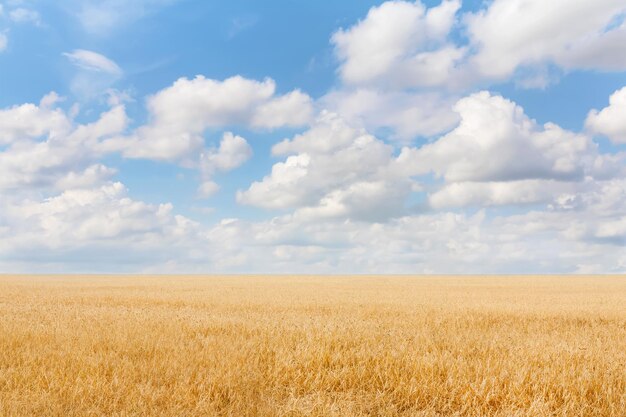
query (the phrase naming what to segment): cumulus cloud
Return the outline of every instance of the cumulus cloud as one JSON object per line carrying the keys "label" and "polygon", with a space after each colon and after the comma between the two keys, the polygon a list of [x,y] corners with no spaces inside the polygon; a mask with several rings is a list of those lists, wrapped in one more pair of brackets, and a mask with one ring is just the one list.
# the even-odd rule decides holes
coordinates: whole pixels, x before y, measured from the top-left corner
{"label": "cumulus cloud", "polygon": [[67,183],[87,183],[108,177],[111,172],[108,168],[102,166],[94,171],[87,168],[103,154],[99,151],[100,144],[106,139],[122,132],[126,127],[128,122],[124,108],[121,104],[103,112],[96,121],[85,124],[78,124],[60,108],[54,106],[61,100],[54,92],[44,97],[39,105],[29,103],[0,110],[0,145],[7,146],[0,151],[0,190],[25,190],[31,188],[43,189],[53,187],[61,187]]}
{"label": "cumulus cloud", "polygon": [[626,6],[619,0],[572,3],[566,0],[547,2],[540,0],[498,0],[486,2],[473,12],[462,12],[460,0],[445,0],[429,9],[422,1],[392,0],[371,8],[363,19],[334,33],[331,38],[339,65],[338,71],[342,84],[322,98],[321,105],[340,114],[353,124],[362,126],[372,131],[391,130],[391,138],[407,142],[421,136],[431,137],[449,130],[457,121],[450,104],[479,86],[483,88],[490,84],[511,81],[521,88],[544,88],[557,81],[563,72],[578,70],[626,71],[623,47],[626,42]]}
{"label": "cumulus cloud", "polygon": [[459,100],[455,107],[461,120],[457,127],[437,140],[418,148],[412,147],[403,148],[396,165],[408,175],[423,175],[431,173],[444,180],[444,184],[429,194],[428,201],[431,207],[437,209],[448,207],[511,205],[549,203],[562,194],[578,192],[578,184],[591,180],[601,180],[617,176],[624,172],[623,156],[600,153],[598,147],[588,136],[564,130],[553,122],[540,126],[533,120],[527,117],[521,107],[503,97],[484,92],[480,92]]}
{"label": "cumulus cloud", "polygon": [[611,161],[602,159],[598,154],[597,145],[586,136],[567,131],[552,123],[539,126],[525,115],[523,109],[507,99],[483,91],[459,100],[455,107],[461,119],[459,126],[433,143],[417,149],[404,148],[401,160],[418,174],[431,171],[451,182],[470,181],[505,181],[531,179],[580,180],[586,175],[601,174],[603,169],[609,170]]}
{"label": "cumulus cloud", "polygon": [[160,91],[149,99],[147,105],[153,116],[161,122],[176,126],[191,125],[196,131],[211,127],[241,124],[256,127],[302,126],[310,120],[312,113],[310,97],[296,90],[283,96],[276,96],[276,86],[274,81],[268,78],[260,82],[237,76],[220,81],[198,76],[193,79],[181,78],[170,87]]}
{"label": "cumulus cloud", "polygon": [[626,6],[621,0],[606,0],[591,2],[573,2],[561,0],[547,2],[539,0],[496,0],[485,9],[465,17],[471,44],[479,50],[469,61],[482,76],[498,79],[503,79],[512,75],[518,68],[526,66],[542,66],[553,64],[568,69],[626,70],[626,58],[618,52],[626,41],[626,27],[623,18]]}
{"label": "cumulus cloud", "polygon": [[68,172],[57,180],[54,185],[57,190],[73,190],[89,188],[95,185],[102,184],[108,181],[117,173],[116,169],[108,167],[100,163],[96,163],[88,167],[81,171],[70,171]]}
{"label": "cumulus cloud", "polygon": [[414,186],[411,180],[394,175],[390,168],[394,159],[393,148],[361,129],[352,127],[336,114],[324,112],[308,131],[276,144],[272,149],[272,154],[286,156],[285,161],[274,164],[270,174],[261,180],[253,183],[247,190],[238,192],[237,199],[240,203],[271,209],[298,208],[297,215],[311,219],[319,217],[338,217],[384,219],[404,211],[404,200]]}
{"label": "cumulus cloud", "polygon": [[250,121],[251,127],[264,128],[274,128],[286,126],[301,126],[306,124],[312,120],[313,113],[311,98],[306,94],[298,90],[295,90],[282,96],[279,96],[260,105],[254,112]]}
{"label": "cumulus cloud", "polygon": [[200,156],[200,167],[202,175],[202,183],[198,191],[201,197],[209,197],[219,190],[219,186],[211,179],[216,172],[226,172],[238,168],[251,158],[253,153],[252,149],[248,143],[243,137],[234,135],[230,132],[225,132],[218,147],[209,149]]}
{"label": "cumulus cloud", "polygon": [[[349,28],[337,31],[331,38],[340,62],[339,72],[344,82],[350,85],[370,86],[374,85],[397,89],[439,86],[468,89],[472,85],[516,78],[519,85],[531,88],[544,87],[554,79],[549,70],[553,66],[566,70],[588,70],[621,71],[626,68],[622,45],[626,42],[625,4],[619,0],[574,3],[564,0],[547,2],[540,0],[497,0],[488,3],[476,12],[469,12],[459,15],[460,0],[444,0],[440,5],[427,9],[421,1],[389,1],[370,9],[366,17]],[[468,37],[465,41],[453,41],[449,35],[454,32]]]}
{"label": "cumulus cloud", "polygon": [[283,162],[279,162],[272,167],[271,174],[267,176],[261,181],[253,183],[248,190],[237,192],[237,201],[244,204],[273,209],[279,209],[293,207],[306,203],[309,199],[313,200],[305,190],[298,187],[296,184],[307,176],[310,159],[309,155],[305,155],[290,156]]}
{"label": "cumulus cloud", "polygon": [[448,183],[428,196],[429,205],[436,210],[454,207],[485,207],[503,205],[509,205],[522,206],[526,204],[550,203],[564,195],[569,195],[577,191],[576,183],[548,180],[526,179],[526,180],[504,181],[473,182],[469,181]]}
{"label": "cumulus cloud", "polygon": [[[438,210],[453,207],[515,205],[549,205],[562,196],[579,192],[595,182],[616,177],[624,172],[624,155],[603,154],[589,136],[565,130],[552,122],[541,126],[527,116],[521,107],[502,97],[481,91],[459,100],[454,107],[461,121],[457,127],[437,140],[419,147],[405,146],[397,156],[393,148],[360,128],[353,127],[336,114],[325,112],[308,131],[278,143],[271,149],[274,155],[287,157],[273,166],[271,172],[261,180],[253,182],[248,189],[238,192],[237,199],[240,203],[269,209],[294,210],[294,216],[303,219],[338,218],[379,221],[405,215],[407,211],[407,200],[410,195],[425,194],[425,202],[430,209]],[[435,181],[428,178],[435,173]]]}
{"label": "cumulus cloud", "polygon": [[[0,151],[0,188],[13,190],[26,187],[53,190],[92,186],[109,180],[116,171],[97,162],[107,154],[120,153],[127,158],[142,158],[176,163],[199,170],[201,181],[198,192],[201,197],[208,197],[220,189],[213,179],[217,173],[230,171],[245,163],[252,155],[252,149],[244,138],[229,132],[224,133],[219,146],[206,148],[204,134],[209,129],[221,129],[228,125],[240,124],[245,127],[266,129],[284,126],[294,126],[305,122],[310,116],[312,105],[309,97],[296,90],[284,95],[275,95],[275,83],[269,79],[261,82],[235,77],[221,82],[198,77],[194,80],[181,79],[171,87],[151,96],[147,102],[150,122],[127,134],[128,121],[123,101],[116,98],[109,100],[111,109],[101,114],[99,120],[81,125],[73,120],[74,106],[67,112],[58,106],[64,100],[54,93],[46,95],[38,105],[29,103],[0,110],[0,144],[7,147]],[[108,71],[107,61],[92,60],[93,55],[76,55],[89,58],[84,65],[97,71]]]}
{"label": "cumulus cloud", "polygon": [[[567,131],[554,124],[537,125],[516,103],[483,91],[459,100],[454,107],[460,121],[455,129],[422,147],[407,146],[398,154],[395,148],[331,112],[323,112],[306,131],[273,145],[272,154],[280,159],[266,176],[237,193],[239,203],[284,213],[266,220],[250,221],[229,218],[207,227],[175,214],[171,204],[151,205],[132,198],[124,185],[114,181],[116,171],[99,160],[112,151],[110,144],[127,139],[128,119],[120,101],[90,123],[79,124],[59,106],[65,102],[55,94],[46,95],[38,104],[26,104],[1,110],[4,145],[0,155],[2,198],[0,202],[0,249],[5,267],[19,268],[23,259],[63,259],[66,270],[79,267],[76,260],[91,257],[105,269],[108,260],[128,260],[120,269],[133,270],[154,264],[155,254],[176,271],[208,272],[292,271],[323,272],[473,272],[479,264],[481,272],[562,272],[591,271],[604,264],[603,272],[621,272],[626,268],[626,260],[621,250],[626,239],[626,219],[622,211],[626,200],[623,156],[602,153],[587,135]],[[226,131],[216,146],[199,145],[196,154],[188,153],[202,180],[197,194],[208,197],[219,189],[214,177],[243,165],[253,152],[245,138]],[[223,129],[218,120],[253,120],[249,115],[241,119],[229,110],[225,119],[207,117],[213,129]],[[516,214],[493,215],[487,207],[514,204]],[[416,213],[407,202],[418,198],[425,202]],[[476,215],[457,209],[466,207],[480,208]],[[271,102],[276,96],[267,94],[262,102]],[[199,122],[196,132],[208,125]],[[177,117],[167,120],[176,125]]]}
{"label": "cumulus cloud", "polygon": [[71,123],[64,112],[59,109],[51,109],[44,98],[44,104],[39,106],[29,103],[0,110],[0,145],[6,145],[19,141],[37,138],[45,135],[51,138],[58,137],[66,133],[70,128]]}
{"label": "cumulus cloud", "polygon": [[626,258],[622,250],[624,235],[602,239],[598,235],[616,225],[622,225],[623,214],[603,212],[589,205],[585,210],[555,211],[531,211],[519,215],[489,216],[482,209],[475,214],[442,212],[401,216],[382,223],[357,222],[343,219],[329,219],[307,222],[293,215],[275,217],[267,221],[254,222],[232,219],[218,223],[207,232],[208,241],[215,243],[215,251],[211,255],[213,264],[222,270],[237,272],[256,271],[279,272],[284,271],[330,273],[465,273],[476,271],[484,273],[498,273],[585,272],[600,265],[601,272],[625,272]]}
{"label": "cumulus cloud", "polygon": [[342,89],[333,91],[324,96],[320,101],[322,106],[339,114],[351,124],[361,126],[371,131],[382,129],[391,129],[393,133],[392,138],[399,141],[407,142],[418,136],[430,137],[453,128],[458,122],[458,115],[452,110],[455,99],[438,93],[430,92],[419,93],[404,91],[394,91],[382,89],[364,88]]}
{"label": "cumulus cloud", "polygon": [[[82,193],[68,192],[41,203],[24,203],[19,223],[15,218],[17,211],[1,211],[0,225],[11,224],[12,228],[0,227],[0,247],[4,261],[19,258],[17,254],[37,250],[29,259],[32,266],[45,253],[63,257],[66,270],[73,267],[71,255],[77,250],[93,262],[120,259],[127,263],[103,268],[129,270],[148,265],[157,270],[168,265],[175,271],[269,272],[376,273],[466,273],[471,270],[489,273],[587,272],[594,267],[604,272],[624,272],[626,264],[623,254],[624,233],[623,196],[624,184],[611,181],[592,192],[577,194],[580,200],[575,207],[569,205],[549,211],[533,211],[520,215],[488,217],[483,210],[474,215],[444,212],[396,217],[384,223],[356,221],[330,217],[308,221],[299,216],[290,214],[254,222],[227,218],[206,229],[182,217],[176,218],[169,205],[153,206],[127,198],[123,186],[112,184]],[[611,189],[622,191],[622,200],[603,197]],[[154,261],[155,252],[162,261]]]}
{"label": "cumulus cloud", "polygon": [[226,132],[223,136],[218,148],[209,149],[206,154],[203,154],[201,158],[204,166],[204,170],[210,173],[217,171],[228,171],[237,168],[251,158],[252,154],[252,149],[244,138],[235,135],[230,132]]}
{"label": "cumulus cloud", "polygon": [[588,130],[597,134],[605,135],[615,143],[620,144],[626,143],[626,86],[610,95],[609,106],[601,110],[591,110],[587,117],[585,125]]}
{"label": "cumulus cloud", "polygon": [[[458,92],[451,95],[450,91],[467,91],[478,85],[513,79],[517,85],[526,88],[543,88],[557,79],[560,70],[593,70],[620,71],[626,69],[621,49],[626,40],[625,6],[619,0],[604,0],[600,2],[571,4],[565,0],[547,3],[539,0],[495,0],[475,12],[460,13],[461,2],[457,0],[444,0],[437,6],[428,8],[419,0],[414,2],[400,0],[385,2],[370,9],[364,18],[350,27],[336,31],[331,38],[340,65],[338,71],[344,85],[322,98],[322,106],[339,113],[352,123],[361,125],[371,130],[391,129],[393,138],[407,141],[419,136],[432,136],[449,130],[457,122],[449,104],[459,98]],[[433,88],[444,89],[435,94]]]}
{"label": "cumulus cloud", "polygon": [[[569,131],[553,123],[537,124],[516,103],[490,92],[469,93],[475,86],[510,79],[528,87],[542,87],[557,72],[577,69],[620,70],[626,68],[621,52],[624,39],[624,2],[605,0],[590,5],[532,0],[494,0],[473,13],[461,14],[459,0],[445,0],[431,9],[421,3],[396,0],[372,8],[364,19],[332,36],[342,82],[316,102],[301,90],[279,92],[273,79],[255,80],[237,76],[218,81],[201,76],[182,78],[146,99],[146,121],[130,128],[123,97],[112,97],[108,109],[88,123],[79,122],[60,97],[52,92],[40,101],[0,109],[0,267],[57,259],[70,264],[80,258],[93,259],[104,270],[116,260],[129,260],[127,271],[147,267],[199,272],[336,272],[624,272],[626,236],[624,154],[603,152],[589,134],[604,134],[616,143],[626,143],[626,126],[622,123],[626,89],[614,93],[607,108],[590,111],[584,133]],[[235,195],[237,203],[267,210],[269,218],[252,221],[226,217],[210,227],[176,214],[171,204],[150,204],[137,200],[116,177],[107,155],[174,163],[196,171],[199,197],[209,197],[219,190],[220,175],[243,166],[253,155],[252,145],[236,132],[244,128],[249,133],[284,128],[303,129],[272,146],[273,166]],[[166,0],[128,1],[77,2],[76,12],[84,23],[95,22],[91,33],[105,34],[166,4]],[[112,60],[93,51],[77,50],[64,54],[78,69],[74,89],[97,87],[100,92],[122,77],[124,71]],[[418,136],[428,137],[423,146],[411,141]],[[316,108],[330,109],[314,117]],[[389,140],[402,141],[401,150]]]}
{"label": "cumulus cloud", "polygon": [[[118,100],[111,100],[112,107],[101,114],[97,120],[84,124],[76,123],[71,114],[73,106],[68,113],[57,105],[64,100],[54,92],[43,97],[39,105],[29,103],[0,110],[0,145],[6,145],[5,149],[0,149],[0,190],[22,190],[37,189],[46,193],[52,190],[61,191],[68,189],[85,188],[97,185],[109,180],[117,171],[98,162],[101,158],[127,148],[110,146],[113,144],[125,144],[129,139],[125,135],[129,122],[124,105]],[[215,174],[232,170],[242,165],[252,156],[252,149],[245,139],[229,132],[225,132],[218,147],[204,149],[204,141],[196,148],[197,154],[192,154],[185,148],[189,168],[198,168],[201,178],[199,196],[207,197],[215,193],[220,187],[212,180]]]}
{"label": "cumulus cloud", "polygon": [[447,37],[455,21],[455,16],[461,5],[460,0],[444,0],[439,6],[428,9],[419,1],[412,3],[404,1],[389,1],[372,8],[364,19],[348,29],[341,29],[333,34],[332,40],[341,63],[340,74],[344,82],[351,84],[366,84],[377,83],[392,87],[431,86],[441,85],[449,81],[450,75],[456,64],[465,53],[465,48],[455,46],[447,41]]}
{"label": "cumulus cloud", "polygon": [[171,204],[152,205],[130,198],[125,185],[111,181],[118,171],[99,162],[107,153],[100,148],[104,140],[125,131],[128,121],[123,104],[117,104],[89,123],[77,123],[60,105],[64,100],[53,92],[43,97],[39,105],[30,103],[0,110],[0,206],[0,255],[4,264],[17,268],[21,265],[31,270],[58,262],[62,271],[68,271],[69,265],[88,259],[82,266],[89,270],[95,261],[102,266],[118,260],[126,262],[136,256],[137,266],[158,251],[162,251],[164,260],[170,255],[164,245],[184,247],[183,253],[192,250],[185,244],[193,241],[198,229],[190,220],[173,213]]}
{"label": "cumulus cloud", "polygon": [[296,90],[284,95],[275,95],[276,87],[274,81],[268,78],[261,82],[237,76],[221,81],[198,76],[194,79],[180,78],[171,86],[160,91],[146,100],[151,122],[137,129],[131,137],[109,142],[110,149],[120,151],[126,156],[132,158],[144,158],[169,161],[181,160],[199,152],[204,144],[203,133],[208,129],[216,129],[231,126],[241,126],[255,128],[272,128],[288,126],[301,126],[308,122],[313,112],[311,100],[308,96]]}
{"label": "cumulus cloud", "polygon": [[[129,198],[127,189],[120,182],[110,182],[94,188],[69,189],[57,195],[41,200],[12,197],[0,201],[0,251],[4,260],[19,262],[26,256],[28,268],[36,268],[38,263],[44,263],[62,258],[65,270],[75,263],[93,272],[93,264],[107,265],[110,271],[135,263],[135,267],[159,252],[162,260],[172,256],[180,256],[176,248],[183,246],[186,250],[192,250],[185,243],[193,244],[197,226],[191,220],[173,213],[171,204],[152,205]],[[123,265],[114,265],[119,261]]]}

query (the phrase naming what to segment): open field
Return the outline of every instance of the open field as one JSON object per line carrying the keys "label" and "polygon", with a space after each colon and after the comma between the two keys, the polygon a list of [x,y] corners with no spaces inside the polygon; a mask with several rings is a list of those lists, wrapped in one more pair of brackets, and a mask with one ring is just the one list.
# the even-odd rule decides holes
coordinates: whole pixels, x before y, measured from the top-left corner
{"label": "open field", "polygon": [[626,277],[208,277],[0,276],[0,416],[503,416],[626,416]]}

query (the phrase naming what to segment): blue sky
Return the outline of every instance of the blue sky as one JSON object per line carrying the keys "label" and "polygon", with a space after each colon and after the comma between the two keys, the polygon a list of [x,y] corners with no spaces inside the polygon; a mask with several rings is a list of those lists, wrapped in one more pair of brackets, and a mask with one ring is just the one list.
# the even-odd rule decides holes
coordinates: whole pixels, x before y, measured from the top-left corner
{"label": "blue sky", "polygon": [[0,0],[0,197],[0,270],[11,272],[137,272],[501,273],[548,272],[610,273],[626,271],[626,169],[626,5],[616,0],[580,3],[529,0],[389,2],[373,1],[311,2],[302,0],[209,2],[188,0],[88,1]]}

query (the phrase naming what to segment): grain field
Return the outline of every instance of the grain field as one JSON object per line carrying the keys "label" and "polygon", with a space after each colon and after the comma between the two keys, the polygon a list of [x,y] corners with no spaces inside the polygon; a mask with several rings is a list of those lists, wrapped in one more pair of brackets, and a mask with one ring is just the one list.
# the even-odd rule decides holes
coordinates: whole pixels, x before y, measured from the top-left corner
{"label": "grain field", "polygon": [[0,276],[0,416],[391,416],[422,417],[447,416],[582,416],[626,416],[626,277],[614,276],[564,276],[452,277],[356,276],[330,277],[302,276]]}

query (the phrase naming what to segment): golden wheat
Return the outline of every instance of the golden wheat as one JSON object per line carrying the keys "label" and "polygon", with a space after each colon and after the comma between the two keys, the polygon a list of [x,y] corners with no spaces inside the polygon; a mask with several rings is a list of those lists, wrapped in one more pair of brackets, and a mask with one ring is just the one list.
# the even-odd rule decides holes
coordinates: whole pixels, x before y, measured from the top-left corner
{"label": "golden wheat", "polygon": [[5,416],[533,416],[626,416],[626,277],[298,277],[234,276],[220,277],[74,276],[0,276],[0,415]]}

